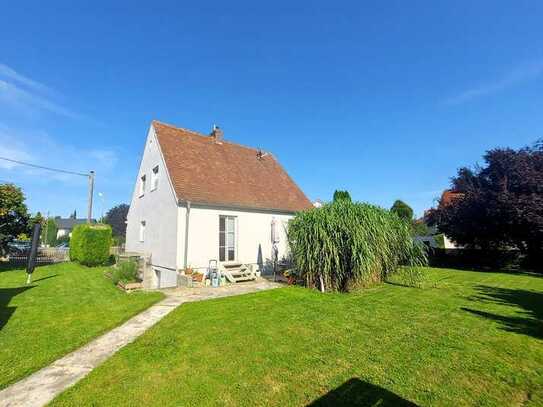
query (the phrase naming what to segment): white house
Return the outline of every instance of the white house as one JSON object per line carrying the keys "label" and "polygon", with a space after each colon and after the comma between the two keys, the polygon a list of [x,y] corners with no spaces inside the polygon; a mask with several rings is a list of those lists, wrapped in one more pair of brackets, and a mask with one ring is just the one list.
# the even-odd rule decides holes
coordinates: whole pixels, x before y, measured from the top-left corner
{"label": "white house", "polygon": [[271,154],[223,140],[222,131],[215,126],[210,136],[192,131],[153,121],[149,129],[127,219],[126,250],[150,257],[154,273],[152,287],[169,287],[177,285],[177,275],[189,267],[197,271],[205,271],[213,259],[224,265],[230,262],[263,265],[272,258],[273,250],[278,250],[278,259],[286,256],[288,251],[285,230],[288,222],[296,212],[311,208],[312,204]]}
{"label": "white house", "polygon": [[[67,236],[71,237],[74,227],[81,224],[87,224],[87,218],[82,219],[78,219],[70,217],[71,218],[62,218],[58,216],[54,218],[54,220],[57,226],[57,239],[60,239],[62,237]],[[96,220],[92,218],[91,223],[96,223]]]}

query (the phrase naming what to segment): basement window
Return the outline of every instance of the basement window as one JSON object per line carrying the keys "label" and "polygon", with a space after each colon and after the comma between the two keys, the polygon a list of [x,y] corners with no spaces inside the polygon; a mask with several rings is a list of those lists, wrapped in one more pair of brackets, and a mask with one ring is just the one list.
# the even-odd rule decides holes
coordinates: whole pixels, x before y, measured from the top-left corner
{"label": "basement window", "polygon": [[219,261],[234,261],[236,252],[236,236],[235,230],[236,218],[232,216],[222,216],[222,214],[219,218]]}

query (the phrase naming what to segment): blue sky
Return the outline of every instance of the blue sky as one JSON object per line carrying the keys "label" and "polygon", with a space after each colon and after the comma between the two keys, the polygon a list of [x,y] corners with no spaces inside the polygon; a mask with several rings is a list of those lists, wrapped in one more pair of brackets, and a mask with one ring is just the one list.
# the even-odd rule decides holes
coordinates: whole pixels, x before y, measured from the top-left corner
{"label": "blue sky", "polygon": [[[521,147],[543,136],[543,2],[528,1],[328,2],[205,2],[183,6],[183,2],[73,2],[24,2],[4,3],[0,17],[0,155],[76,171],[97,170],[96,190],[103,193],[104,209],[130,200],[142,146],[150,121],[154,119],[208,133],[215,122],[222,127],[228,140],[272,151],[310,198],[328,200],[336,188],[349,190],[354,199],[389,207],[398,198],[412,205],[418,215],[431,206],[459,167],[480,162],[485,149],[500,146]],[[66,216],[75,209],[84,216],[86,208],[86,179],[0,163],[0,181],[12,181],[24,187],[30,209]],[[103,210],[100,198],[95,207],[96,217]]]}

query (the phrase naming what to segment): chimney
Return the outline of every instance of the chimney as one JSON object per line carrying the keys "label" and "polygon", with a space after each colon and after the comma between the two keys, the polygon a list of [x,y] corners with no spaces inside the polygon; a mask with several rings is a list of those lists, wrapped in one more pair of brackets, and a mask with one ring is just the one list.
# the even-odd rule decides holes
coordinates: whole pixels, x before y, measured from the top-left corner
{"label": "chimney", "polygon": [[210,136],[215,139],[213,140],[217,143],[221,143],[223,139],[223,132],[217,125],[213,125],[213,128]]}

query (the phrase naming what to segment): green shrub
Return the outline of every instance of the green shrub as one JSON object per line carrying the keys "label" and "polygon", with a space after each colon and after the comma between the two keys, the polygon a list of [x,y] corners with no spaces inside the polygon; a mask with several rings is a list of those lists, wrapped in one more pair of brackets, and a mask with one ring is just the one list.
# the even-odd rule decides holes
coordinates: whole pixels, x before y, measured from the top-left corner
{"label": "green shrub", "polygon": [[123,236],[113,236],[112,241],[112,245],[115,246],[120,246],[125,243],[125,237]]}
{"label": "green shrub", "polygon": [[420,244],[415,243],[411,236],[411,224],[401,219],[395,214],[376,206],[362,203],[353,203],[347,200],[340,200],[308,211],[298,213],[289,223],[287,234],[295,266],[308,286],[318,287],[322,290],[345,291],[357,285],[365,285],[370,282],[381,282],[389,275],[397,271],[402,265],[413,266],[421,266],[427,263],[425,248]]}
{"label": "green shrub", "polygon": [[393,283],[411,287],[415,287],[422,288],[426,282],[426,274],[423,268],[419,267],[400,267],[396,273],[387,278],[387,282],[391,282]]}
{"label": "green shrub", "polygon": [[106,264],[110,258],[111,235],[111,227],[107,225],[95,225],[83,224],[78,225],[74,228],[70,242],[70,257],[72,261],[76,261],[84,265],[90,266],[94,266]]}
{"label": "green shrub", "polygon": [[438,234],[433,236],[435,243],[436,247],[438,248],[445,249],[445,235],[443,234]]}
{"label": "green shrub", "polygon": [[335,190],[334,194],[333,195],[333,201],[335,202],[341,200],[346,200],[351,201],[351,197],[349,192],[345,190]]}
{"label": "green shrub", "polygon": [[115,285],[120,282],[127,283],[139,281],[137,275],[138,270],[137,263],[133,261],[126,261],[118,264],[113,269],[111,277],[112,280]]}
{"label": "green shrub", "polygon": [[396,213],[400,218],[405,220],[410,221],[413,219],[414,214],[413,210],[409,205],[404,202],[400,200],[396,200],[390,210],[392,212]]}

